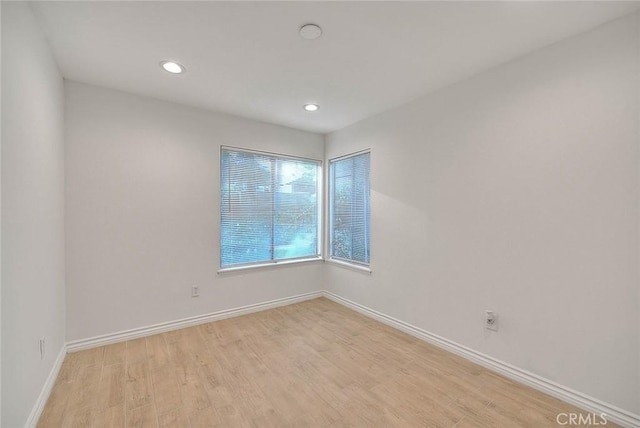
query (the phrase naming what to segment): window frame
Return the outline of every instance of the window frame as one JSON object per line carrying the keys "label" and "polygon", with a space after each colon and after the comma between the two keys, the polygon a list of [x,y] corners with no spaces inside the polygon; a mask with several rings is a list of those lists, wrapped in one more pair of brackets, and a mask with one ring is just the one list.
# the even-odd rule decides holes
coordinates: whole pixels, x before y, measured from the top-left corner
{"label": "window frame", "polygon": [[[327,226],[326,261],[354,269],[371,273],[371,178],[371,148],[361,150],[328,159],[326,175],[327,175]],[[334,230],[333,226],[334,194],[333,190],[334,185],[332,165],[336,162],[365,154],[369,154],[369,176],[368,178],[369,200],[368,236],[368,247],[369,263],[356,260],[333,256],[333,238]]]}
{"label": "window frame", "polygon": [[[218,229],[219,237],[218,242],[219,252],[218,273],[248,269],[250,269],[312,261],[322,261],[323,257],[324,217],[324,162],[320,159],[284,154],[253,149],[242,148],[233,146],[221,145],[219,152],[219,193],[218,197],[219,221]],[[223,201],[222,196],[223,174],[223,152],[228,151],[247,153],[270,157],[276,160],[284,160],[299,161],[315,163],[317,167],[316,190],[316,225],[317,229],[316,244],[316,254],[312,255],[289,258],[274,258],[267,260],[253,262],[241,263],[223,266],[222,261],[222,242],[223,214],[222,207]],[[274,243],[270,242],[273,248]]]}

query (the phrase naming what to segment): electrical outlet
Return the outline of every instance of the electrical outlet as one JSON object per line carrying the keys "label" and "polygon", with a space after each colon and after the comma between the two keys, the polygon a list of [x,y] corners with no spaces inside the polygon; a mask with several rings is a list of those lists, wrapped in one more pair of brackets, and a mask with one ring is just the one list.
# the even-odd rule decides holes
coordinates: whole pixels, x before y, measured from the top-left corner
{"label": "electrical outlet", "polygon": [[199,297],[199,286],[194,285],[193,287],[192,285],[192,297]]}
{"label": "electrical outlet", "polygon": [[486,312],[485,310],[485,328],[493,331],[497,331],[498,329],[498,316],[495,312],[487,310]]}
{"label": "electrical outlet", "polygon": [[41,337],[39,340],[39,348],[41,360],[44,359],[45,353],[45,346],[46,342],[45,341],[45,337]]}

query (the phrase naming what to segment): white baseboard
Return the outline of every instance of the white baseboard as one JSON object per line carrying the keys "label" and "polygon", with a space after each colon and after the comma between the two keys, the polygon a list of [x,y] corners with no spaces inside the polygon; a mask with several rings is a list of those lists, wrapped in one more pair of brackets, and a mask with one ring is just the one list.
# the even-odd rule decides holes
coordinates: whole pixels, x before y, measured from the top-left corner
{"label": "white baseboard", "polygon": [[52,390],[58,375],[67,352],[66,345],[63,345],[49,374],[37,400],[29,416],[25,425],[25,428],[35,428]]}
{"label": "white baseboard", "polygon": [[322,295],[333,301],[386,324],[420,339],[446,350],[503,375],[509,378],[583,409],[591,413],[606,415],[606,419],[628,428],[640,428],[640,416],[594,398],[512,365],[476,351],[407,323],[384,314],[325,290]]}
{"label": "white baseboard", "polygon": [[323,296],[323,291],[313,292],[259,303],[216,312],[182,319],[128,330],[94,337],[72,341],[67,343],[67,352],[74,352],[110,344],[148,336],[169,331],[185,328],[210,322],[266,310],[277,307],[305,301]]}

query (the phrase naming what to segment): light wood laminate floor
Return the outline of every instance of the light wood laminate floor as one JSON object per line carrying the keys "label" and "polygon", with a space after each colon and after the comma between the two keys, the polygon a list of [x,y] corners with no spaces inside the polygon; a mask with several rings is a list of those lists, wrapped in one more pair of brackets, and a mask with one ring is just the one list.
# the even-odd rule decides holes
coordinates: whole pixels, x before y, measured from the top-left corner
{"label": "light wood laminate floor", "polygon": [[296,427],[534,427],[556,426],[556,414],[580,411],[576,408],[505,378],[481,367],[323,298],[75,353],[67,355],[51,395],[39,422],[39,427]]}

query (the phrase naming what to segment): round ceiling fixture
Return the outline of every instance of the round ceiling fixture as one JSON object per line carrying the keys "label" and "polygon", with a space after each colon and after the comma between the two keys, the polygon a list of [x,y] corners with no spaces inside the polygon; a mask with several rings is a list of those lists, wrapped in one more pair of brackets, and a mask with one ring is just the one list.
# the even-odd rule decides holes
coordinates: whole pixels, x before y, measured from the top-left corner
{"label": "round ceiling fixture", "polygon": [[176,62],[172,61],[165,61],[167,60],[160,62],[160,66],[166,71],[173,74],[180,74],[185,72],[186,68],[182,65]]}
{"label": "round ceiling fixture", "polygon": [[310,104],[305,104],[303,107],[305,111],[312,112],[318,111],[319,110],[319,106],[317,104],[309,103]]}
{"label": "round ceiling fixture", "polygon": [[305,24],[300,28],[299,33],[302,38],[309,40],[318,39],[322,34],[322,29],[318,25],[312,24]]}

